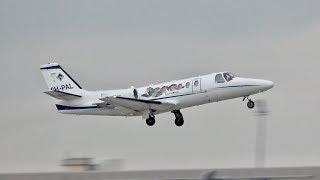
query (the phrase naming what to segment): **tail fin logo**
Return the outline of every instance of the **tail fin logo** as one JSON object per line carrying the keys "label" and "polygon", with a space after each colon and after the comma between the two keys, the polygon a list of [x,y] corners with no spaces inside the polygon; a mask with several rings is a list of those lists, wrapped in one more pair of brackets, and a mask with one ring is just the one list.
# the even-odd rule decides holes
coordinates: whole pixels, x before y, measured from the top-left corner
{"label": "tail fin logo", "polygon": [[61,80],[65,77],[63,75],[59,73],[57,77],[58,80],[63,81]]}

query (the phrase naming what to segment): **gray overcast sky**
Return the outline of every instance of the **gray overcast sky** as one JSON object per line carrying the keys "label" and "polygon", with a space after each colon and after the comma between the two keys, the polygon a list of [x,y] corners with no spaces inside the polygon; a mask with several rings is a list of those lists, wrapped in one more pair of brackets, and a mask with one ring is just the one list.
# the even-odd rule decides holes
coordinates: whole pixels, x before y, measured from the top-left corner
{"label": "gray overcast sky", "polygon": [[182,110],[186,123],[182,128],[176,128],[173,122],[174,116],[169,113],[157,116],[157,123],[155,127],[149,128],[140,117],[130,118],[117,117],[71,116],[58,114],[50,98],[41,92],[48,90],[39,71],[39,65],[52,61],[58,61],[85,89],[92,90],[122,88],[144,85],[219,71],[229,70],[241,76],[268,79],[276,83],[275,88],[268,92],[253,97],[253,99],[263,98],[267,100],[271,113],[268,119],[267,154],[267,166],[303,166],[320,165],[320,145],[318,140],[320,123],[318,116],[319,84],[320,1],[314,0],[226,1],[89,1],[74,0],[60,1],[32,0],[28,1],[8,0],[0,0],[0,83],[1,108],[0,119],[0,172],[25,171],[52,171],[59,170],[58,161],[67,155],[74,156],[93,156],[99,159],[116,158],[127,159],[127,169],[160,169],[252,167],[254,161],[255,119],[254,113],[246,108],[246,104],[239,99],[206,105]]}

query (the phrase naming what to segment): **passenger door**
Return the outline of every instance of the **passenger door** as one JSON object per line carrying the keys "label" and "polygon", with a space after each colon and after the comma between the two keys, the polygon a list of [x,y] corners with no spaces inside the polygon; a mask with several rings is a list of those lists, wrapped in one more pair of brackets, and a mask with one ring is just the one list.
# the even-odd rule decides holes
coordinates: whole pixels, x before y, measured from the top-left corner
{"label": "passenger door", "polygon": [[192,81],[192,87],[193,93],[197,93],[201,92],[201,79],[199,78],[195,79]]}

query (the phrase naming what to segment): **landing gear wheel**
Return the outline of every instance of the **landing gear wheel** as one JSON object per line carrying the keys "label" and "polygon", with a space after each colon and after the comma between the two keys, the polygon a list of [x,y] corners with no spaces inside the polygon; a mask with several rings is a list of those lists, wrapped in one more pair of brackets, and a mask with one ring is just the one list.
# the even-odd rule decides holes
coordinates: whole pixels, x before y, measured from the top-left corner
{"label": "landing gear wheel", "polygon": [[176,117],[175,122],[176,126],[182,126],[184,123],[184,121],[182,113],[181,114],[180,110],[176,110],[171,112],[174,113],[175,117]]}
{"label": "landing gear wheel", "polygon": [[146,124],[149,126],[153,126],[155,123],[155,118],[154,117],[150,117],[146,119]]}
{"label": "landing gear wheel", "polygon": [[247,104],[247,107],[250,109],[254,108],[255,104],[252,100],[249,100]]}
{"label": "landing gear wheel", "polygon": [[183,125],[184,124],[184,120],[182,116],[179,118],[175,119],[175,122],[176,126],[180,126],[179,127]]}

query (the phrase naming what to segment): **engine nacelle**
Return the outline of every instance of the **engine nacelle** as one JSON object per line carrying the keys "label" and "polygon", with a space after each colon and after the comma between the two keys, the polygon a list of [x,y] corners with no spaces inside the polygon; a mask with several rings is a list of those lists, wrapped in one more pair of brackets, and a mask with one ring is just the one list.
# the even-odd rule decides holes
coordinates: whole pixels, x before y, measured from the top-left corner
{"label": "engine nacelle", "polygon": [[120,89],[117,93],[113,94],[116,96],[120,96],[125,97],[138,99],[139,95],[137,89],[136,89],[133,87],[130,88],[121,90]]}

